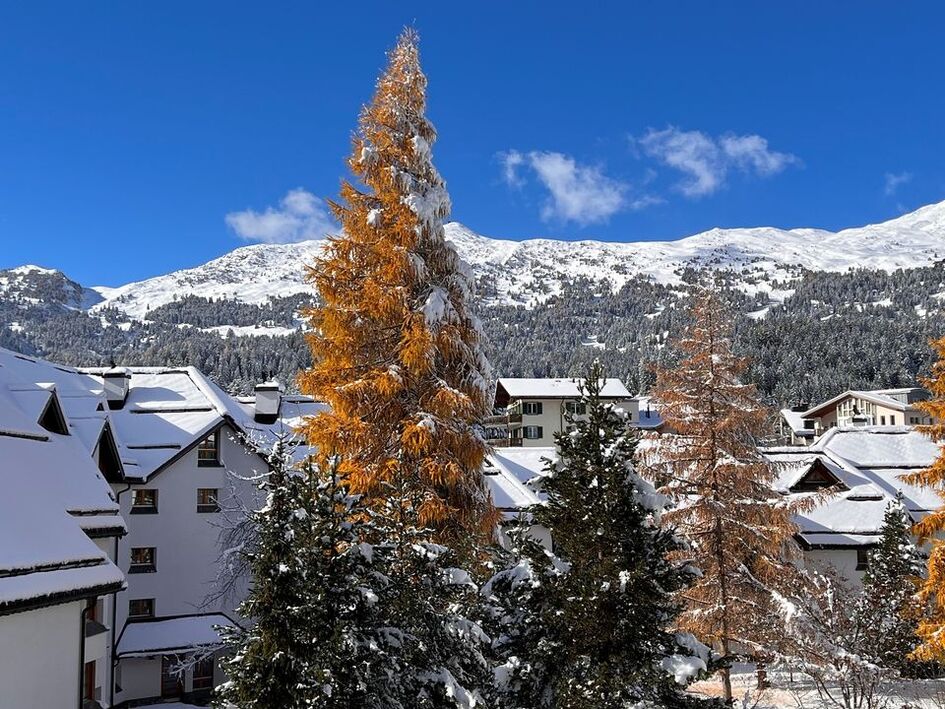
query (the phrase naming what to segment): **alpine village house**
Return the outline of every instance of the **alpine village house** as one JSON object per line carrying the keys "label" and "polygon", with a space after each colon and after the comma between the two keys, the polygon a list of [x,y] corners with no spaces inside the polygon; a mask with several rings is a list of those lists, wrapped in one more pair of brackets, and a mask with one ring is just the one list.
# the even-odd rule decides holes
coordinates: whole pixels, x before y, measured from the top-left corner
{"label": "alpine village house", "polygon": [[[253,396],[233,398],[193,367],[72,368],[0,349],[0,464],[7,494],[0,497],[0,704],[21,709],[128,707],[176,700],[202,702],[221,681],[217,627],[240,622],[234,612],[249,580],[234,577],[221,587],[221,570],[227,567],[223,542],[239,511],[262,503],[254,480],[268,473],[265,453],[277,439],[291,439],[297,424],[323,406],[307,397],[286,394],[276,381],[258,385]],[[761,449],[778,471],[779,490],[786,496],[821,495],[816,507],[797,516],[798,541],[808,558],[828,562],[856,584],[866,566],[868,550],[876,544],[885,508],[899,491],[914,521],[941,504],[933,492],[904,485],[899,476],[930,465],[940,448],[913,427],[926,421],[912,405],[928,394],[918,388],[866,392],[850,391],[821,404],[781,412],[785,445]],[[567,429],[569,419],[582,416],[579,381],[570,379],[500,379],[496,385],[495,411],[485,424],[492,448],[482,472],[495,504],[510,521],[543,499],[541,482],[548,462],[555,460],[554,435]],[[632,426],[658,436],[664,424],[646,397],[632,397],[619,379],[605,382],[603,396],[625,411]],[[549,548],[554,543],[546,529],[532,530]],[[296,445],[297,457],[305,457],[307,447]]]}

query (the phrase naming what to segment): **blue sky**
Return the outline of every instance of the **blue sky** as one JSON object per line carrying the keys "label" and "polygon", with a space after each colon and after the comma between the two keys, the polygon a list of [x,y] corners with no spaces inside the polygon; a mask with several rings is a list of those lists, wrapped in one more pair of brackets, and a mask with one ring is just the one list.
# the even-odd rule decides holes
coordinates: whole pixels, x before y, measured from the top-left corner
{"label": "blue sky", "polygon": [[754,225],[841,227],[879,221],[945,197],[945,55],[940,46],[945,7],[935,2],[895,2],[409,3],[191,3],[167,1],[159,3],[3,3],[0,18],[0,268],[30,262],[61,268],[82,283],[112,285],[204,262],[253,238],[292,239],[324,229],[318,198],[335,196],[359,107],[368,100],[385,55],[404,23],[418,27],[429,85],[429,112],[441,135],[433,154],[453,197],[453,218],[486,235],[519,238],[542,236],[623,240],[677,238],[709,228]]}

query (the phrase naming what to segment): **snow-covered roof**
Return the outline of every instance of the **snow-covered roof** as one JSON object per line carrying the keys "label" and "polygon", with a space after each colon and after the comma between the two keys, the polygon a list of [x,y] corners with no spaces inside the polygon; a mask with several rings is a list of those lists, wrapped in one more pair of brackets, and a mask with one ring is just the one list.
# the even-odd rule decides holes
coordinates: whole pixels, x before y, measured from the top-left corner
{"label": "snow-covered roof", "polygon": [[219,613],[206,614],[128,621],[121,633],[117,646],[117,655],[122,657],[135,656],[145,656],[190,651],[222,644],[220,636],[215,628],[219,626],[228,626],[232,627],[236,624],[226,615]]}
{"label": "snow-covered roof", "polygon": [[279,412],[275,421],[268,423],[255,420],[255,396],[242,396],[236,398],[243,427],[251,441],[261,450],[269,450],[277,440],[283,440],[297,443],[294,457],[299,461],[308,454],[309,449],[300,438],[297,431],[306,418],[328,409],[328,405],[303,395],[286,394],[282,396]]}
{"label": "snow-covered roof", "polygon": [[[876,426],[875,427],[832,428],[812,445],[804,448],[790,447],[769,448],[764,450],[766,457],[774,463],[778,478],[776,487],[786,493],[801,481],[815,463],[822,464],[839,483],[837,491],[823,499],[817,498],[816,506],[795,516],[803,540],[810,545],[856,546],[874,543],[882,525],[885,509],[900,491],[903,495],[903,503],[915,522],[943,503],[934,490],[909,484],[903,480],[904,475],[929,467],[941,449],[924,434],[910,427]],[[792,493],[801,497],[814,495],[809,492]]]}
{"label": "snow-covered roof", "polygon": [[4,493],[0,498],[0,615],[111,592],[122,588],[124,580],[122,573],[81,529],[77,519],[52,502],[42,489],[35,488],[30,482],[28,472],[5,467],[3,473]]}
{"label": "snow-covered roof", "polygon": [[[565,398],[569,399],[580,398],[579,384],[584,380],[571,378],[499,378],[498,385],[511,399],[528,398]],[[631,395],[624,385],[619,379],[610,378],[605,380],[601,390],[601,396],[609,398],[622,399],[630,399]]]}
{"label": "snow-covered roof", "polygon": [[488,456],[484,467],[485,479],[496,507],[505,513],[507,519],[516,517],[519,512],[542,501],[541,480],[545,474],[544,469],[548,460],[557,460],[558,454],[554,447],[495,448]]}
{"label": "snow-covered roof", "polygon": [[[252,419],[238,402],[196,368],[189,367],[129,367],[130,379],[127,398],[122,408],[110,410],[108,416],[115,433],[123,466],[129,479],[147,481],[224,423],[229,423],[238,430],[251,434]],[[80,371],[101,386],[105,368],[87,368]]]}
{"label": "snow-covered roof", "polygon": [[861,399],[888,408],[900,411],[904,411],[913,408],[912,405],[895,398],[894,395],[906,393],[913,390],[911,388],[903,390],[896,389],[878,390],[848,390],[826,401],[816,405],[805,411],[800,413],[802,418],[815,418],[821,415],[825,411],[831,409],[844,400],[851,397]]}
{"label": "snow-covered roof", "polygon": [[113,536],[127,531],[110,487],[98,467],[83,437],[74,434],[79,426],[67,416],[68,407],[60,406],[64,419],[51,431],[40,422],[48,407],[60,404],[59,391],[72,392],[68,382],[51,381],[48,372],[34,366],[35,362],[0,348],[0,485],[4,491],[0,498],[0,614],[116,590],[124,581],[121,573],[96,546],[89,536]]}
{"label": "snow-covered roof", "polygon": [[805,419],[804,412],[796,411],[789,408],[780,409],[780,414],[783,420],[788,424],[795,436],[804,437],[812,437],[815,433],[815,429],[807,427],[805,421],[810,419]]}

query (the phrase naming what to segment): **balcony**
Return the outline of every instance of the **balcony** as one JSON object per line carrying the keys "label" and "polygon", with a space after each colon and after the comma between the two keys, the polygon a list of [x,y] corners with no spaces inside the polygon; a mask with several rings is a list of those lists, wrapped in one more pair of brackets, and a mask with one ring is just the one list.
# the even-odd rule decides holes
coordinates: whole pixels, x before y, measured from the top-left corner
{"label": "balcony", "polygon": [[523,443],[523,438],[510,438],[506,437],[504,438],[487,438],[486,440],[489,445],[494,448],[522,447]]}
{"label": "balcony", "polygon": [[515,413],[508,412],[506,413],[494,414],[485,418],[483,421],[483,426],[506,426],[512,424],[520,424],[522,421],[522,415],[520,411]]}

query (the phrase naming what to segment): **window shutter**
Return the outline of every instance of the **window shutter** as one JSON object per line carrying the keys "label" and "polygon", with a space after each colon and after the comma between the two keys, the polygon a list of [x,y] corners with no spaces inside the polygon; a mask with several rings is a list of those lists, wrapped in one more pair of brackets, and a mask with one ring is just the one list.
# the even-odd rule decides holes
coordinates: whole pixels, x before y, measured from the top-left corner
{"label": "window shutter", "polygon": [[[542,426],[538,426],[536,427],[537,431],[537,436],[535,437],[539,439],[543,438],[543,428]],[[539,403],[539,409],[541,405]]]}
{"label": "window shutter", "polygon": [[537,402],[535,406],[535,412],[537,415],[541,415],[543,413],[542,408],[543,410],[543,403],[541,402]]}

